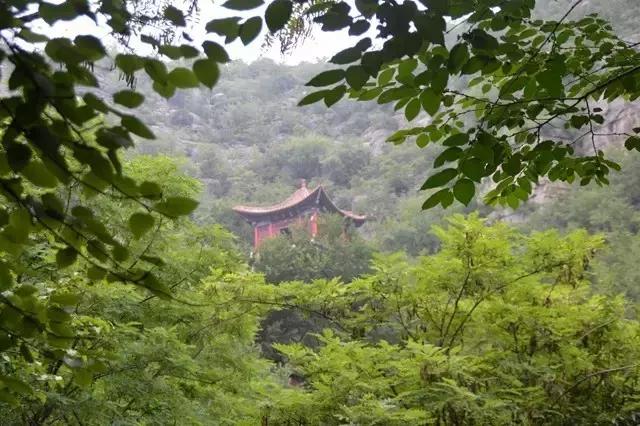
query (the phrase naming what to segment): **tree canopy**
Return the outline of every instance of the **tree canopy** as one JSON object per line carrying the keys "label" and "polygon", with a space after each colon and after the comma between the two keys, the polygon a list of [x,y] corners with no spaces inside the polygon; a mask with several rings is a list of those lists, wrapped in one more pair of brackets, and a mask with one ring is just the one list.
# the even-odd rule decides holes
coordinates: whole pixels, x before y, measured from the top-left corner
{"label": "tree canopy", "polygon": [[[607,158],[598,144],[602,137],[623,136],[627,150],[637,149],[637,128],[611,134],[607,132],[603,104],[618,100],[628,101],[637,99],[639,59],[635,45],[616,36],[610,24],[597,16],[588,16],[574,22],[567,17],[582,1],[572,2],[557,20],[536,20],[531,17],[536,1],[467,1],[425,0],[421,2],[356,2],[357,14],[345,2],[332,5],[315,19],[325,31],[349,27],[350,34],[364,34],[372,19],[378,20],[376,39],[382,42],[380,46],[367,37],[332,57],[329,62],[346,67],[324,72],[311,80],[307,85],[332,87],[311,93],[301,100],[301,105],[323,100],[329,107],[345,95],[363,101],[375,100],[379,103],[395,103],[394,108],[403,110],[408,121],[415,120],[423,111],[432,118],[426,125],[403,129],[390,136],[389,141],[399,144],[410,138],[423,148],[430,143],[440,143],[445,149],[434,161],[435,172],[424,183],[421,189],[437,189],[424,204],[424,208],[450,205],[455,199],[466,205],[475,196],[477,183],[489,176],[497,185],[483,197],[490,204],[498,203],[515,207],[528,198],[534,186],[541,178],[571,182],[607,184],[610,169],[619,170],[619,165]],[[568,140],[555,136],[552,130],[557,125],[576,130],[574,137]],[[576,144],[585,140],[592,146],[587,150],[576,149]]]}
{"label": "tree canopy", "polygon": [[276,345],[306,379],[306,391],[281,401],[273,417],[287,424],[434,424],[457,425],[480,424],[627,424],[637,420],[638,321],[627,319],[623,299],[589,294],[587,274],[589,262],[602,245],[602,238],[579,231],[563,236],[551,231],[523,236],[502,223],[489,226],[476,216],[453,216],[446,227],[434,230],[442,241],[441,251],[412,263],[396,256],[376,260],[374,273],[343,286],[332,282],[318,283],[313,291],[299,288],[299,283],[279,287],[290,300],[295,300],[310,311],[319,311],[341,325],[333,331],[325,331],[319,338],[322,344],[316,349],[300,344]]}
{"label": "tree canopy", "polygon": [[[301,1],[228,0],[221,6],[231,11],[204,23],[205,40],[197,37],[198,1],[177,5],[161,2],[68,0],[61,2],[9,0],[0,3],[0,60],[4,77],[0,100],[0,397],[3,419],[13,424],[205,423],[214,418],[223,423],[442,423],[451,425],[484,423],[585,424],[638,421],[638,322],[629,316],[624,298],[591,294],[587,280],[603,238],[578,231],[562,236],[552,232],[523,235],[500,223],[490,225],[476,216],[453,218],[449,227],[435,229],[442,247],[431,256],[410,260],[398,255],[378,258],[367,276],[368,247],[356,245],[320,258],[318,271],[280,271],[274,280],[303,279],[274,286],[249,269],[238,254],[233,237],[219,226],[202,226],[189,217],[197,208],[202,184],[182,174],[173,160],[162,157],[127,158],[125,150],[156,135],[136,112],[151,94],[139,89],[146,83],[159,96],[180,103],[180,90],[217,86],[222,64],[231,61],[224,44],[255,42],[266,27],[269,43],[279,42],[284,51],[299,42],[314,25],[322,31],[346,31],[355,40],[328,60],[331,65],[306,83],[314,89],[298,102],[302,106],[323,101],[330,108],[343,98],[389,104],[417,126],[403,128],[388,137],[393,144],[412,140],[421,148],[437,146],[433,169],[421,188],[433,191],[421,207],[468,205],[482,190],[487,204],[516,207],[529,197],[540,180],[608,184],[610,172],[621,168],[599,144],[605,138],[619,138],[628,151],[640,151],[640,127],[612,131],[606,109],[611,103],[635,101],[640,94],[638,44],[618,36],[609,23],[597,15],[571,19],[572,14],[585,0],[573,0],[555,20],[534,18],[536,0],[412,0]],[[290,178],[317,176],[326,166],[337,185],[352,185],[349,169],[368,166],[370,159],[347,151],[318,162],[322,145],[299,138],[273,153]],[[293,310],[326,329],[309,341],[273,344],[287,365],[279,369],[261,357],[255,339],[267,314]],[[57,33],[53,26],[82,18],[109,32],[109,42],[80,27],[72,38]],[[104,92],[97,69],[120,77],[117,90]],[[283,267],[286,240],[273,241],[274,266]],[[224,193],[224,173],[203,163],[200,171],[213,175]],[[572,220],[612,226],[599,218],[574,216]],[[184,126],[192,118],[185,113],[172,119]],[[306,250],[294,254],[319,255],[308,240]],[[398,193],[406,190],[406,182],[392,182]],[[301,380],[285,384],[288,372]],[[245,115],[229,117],[241,126]],[[633,265],[628,255],[615,260]]]}
{"label": "tree canopy", "polygon": [[311,239],[308,234],[308,226],[290,227],[289,234],[279,236],[265,241],[256,254],[254,265],[256,270],[263,273],[267,282],[276,284],[281,282],[294,281],[312,282],[317,279],[329,279],[338,278],[344,281],[348,282],[369,271],[373,248],[363,240],[351,226],[340,216],[324,215],[320,217],[318,235]]}

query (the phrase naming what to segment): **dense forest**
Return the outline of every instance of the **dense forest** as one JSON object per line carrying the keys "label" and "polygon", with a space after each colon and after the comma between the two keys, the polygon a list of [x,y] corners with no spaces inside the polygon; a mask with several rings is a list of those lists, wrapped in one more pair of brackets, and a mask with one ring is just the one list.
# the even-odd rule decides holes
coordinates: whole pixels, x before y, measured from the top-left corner
{"label": "dense forest", "polygon": [[[69,1],[59,3],[12,1],[0,5],[0,118],[0,423],[11,425],[564,425],[630,425],[640,423],[640,290],[637,260],[640,256],[640,107],[639,5],[635,1],[457,0],[327,2],[274,0],[262,11],[262,0],[228,0],[223,6],[235,14],[206,22],[206,31],[217,36],[203,41],[195,35],[203,3]],[[254,228],[232,207],[277,205],[299,188],[303,180],[310,189],[322,186],[338,208],[368,216],[358,228],[339,214],[321,213],[316,235],[302,222],[254,247]],[[225,45],[263,43],[293,56],[316,31],[349,30],[336,56],[320,62],[289,65],[258,57],[250,63],[230,60]],[[82,15],[111,30],[110,37],[51,35],[41,26],[73,21]],[[149,46],[153,54],[136,51],[134,39]]]}

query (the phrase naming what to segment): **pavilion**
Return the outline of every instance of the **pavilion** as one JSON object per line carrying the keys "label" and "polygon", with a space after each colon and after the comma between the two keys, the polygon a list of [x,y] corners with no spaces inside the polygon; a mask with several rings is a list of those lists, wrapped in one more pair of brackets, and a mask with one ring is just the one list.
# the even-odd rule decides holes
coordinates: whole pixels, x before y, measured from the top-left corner
{"label": "pavilion", "polygon": [[315,237],[318,232],[318,214],[323,213],[331,213],[340,215],[357,227],[361,226],[366,220],[366,216],[354,214],[353,212],[338,208],[329,197],[321,185],[312,190],[307,187],[306,181],[302,179],[300,187],[293,194],[283,201],[274,205],[261,207],[236,205],[233,210],[251,224],[254,230],[254,250],[266,239],[289,232],[289,227],[293,225],[308,225],[311,236]]}

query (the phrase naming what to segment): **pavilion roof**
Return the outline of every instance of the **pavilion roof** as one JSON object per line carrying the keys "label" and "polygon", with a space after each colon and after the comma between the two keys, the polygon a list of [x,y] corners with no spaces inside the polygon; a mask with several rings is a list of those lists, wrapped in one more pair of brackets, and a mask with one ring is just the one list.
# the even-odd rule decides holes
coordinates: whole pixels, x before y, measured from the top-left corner
{"label": "pavilion roof", "polygon": [[250,206],[240,205],[233,207],[234,211],[242,216],[246,219],[253,222],[268,218],[281,213],[286,213],[291,210],[301,210],[316,206],[324,210],[339,214],[343,216],[351,219],[359,226],[368,218],[364,215],[357,215],[351,211],[338,208],[329,197],[321,185],[312,190],[307,187],[303,179],[301,186],[291,195],[280,203],[268,206]]}

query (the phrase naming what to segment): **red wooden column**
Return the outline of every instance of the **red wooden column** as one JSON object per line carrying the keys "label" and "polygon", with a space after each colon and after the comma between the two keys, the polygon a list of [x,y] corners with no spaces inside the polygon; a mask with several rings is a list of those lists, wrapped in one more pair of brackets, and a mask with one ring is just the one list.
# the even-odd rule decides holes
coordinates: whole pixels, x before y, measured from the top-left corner
{"label": "red wooden column", "polygon": [[310,222],[310,228],[311,236],[314,237],[317,235],[318,231],[318,224],[317,222],[318,214],[317,210],[314,210],[313,214],[311,215]]}
{"label": "red wooden column", "polygon": [[260,241],[258,225],[255,225],[254,228],[254,250],[258,250],[257,249]]}

